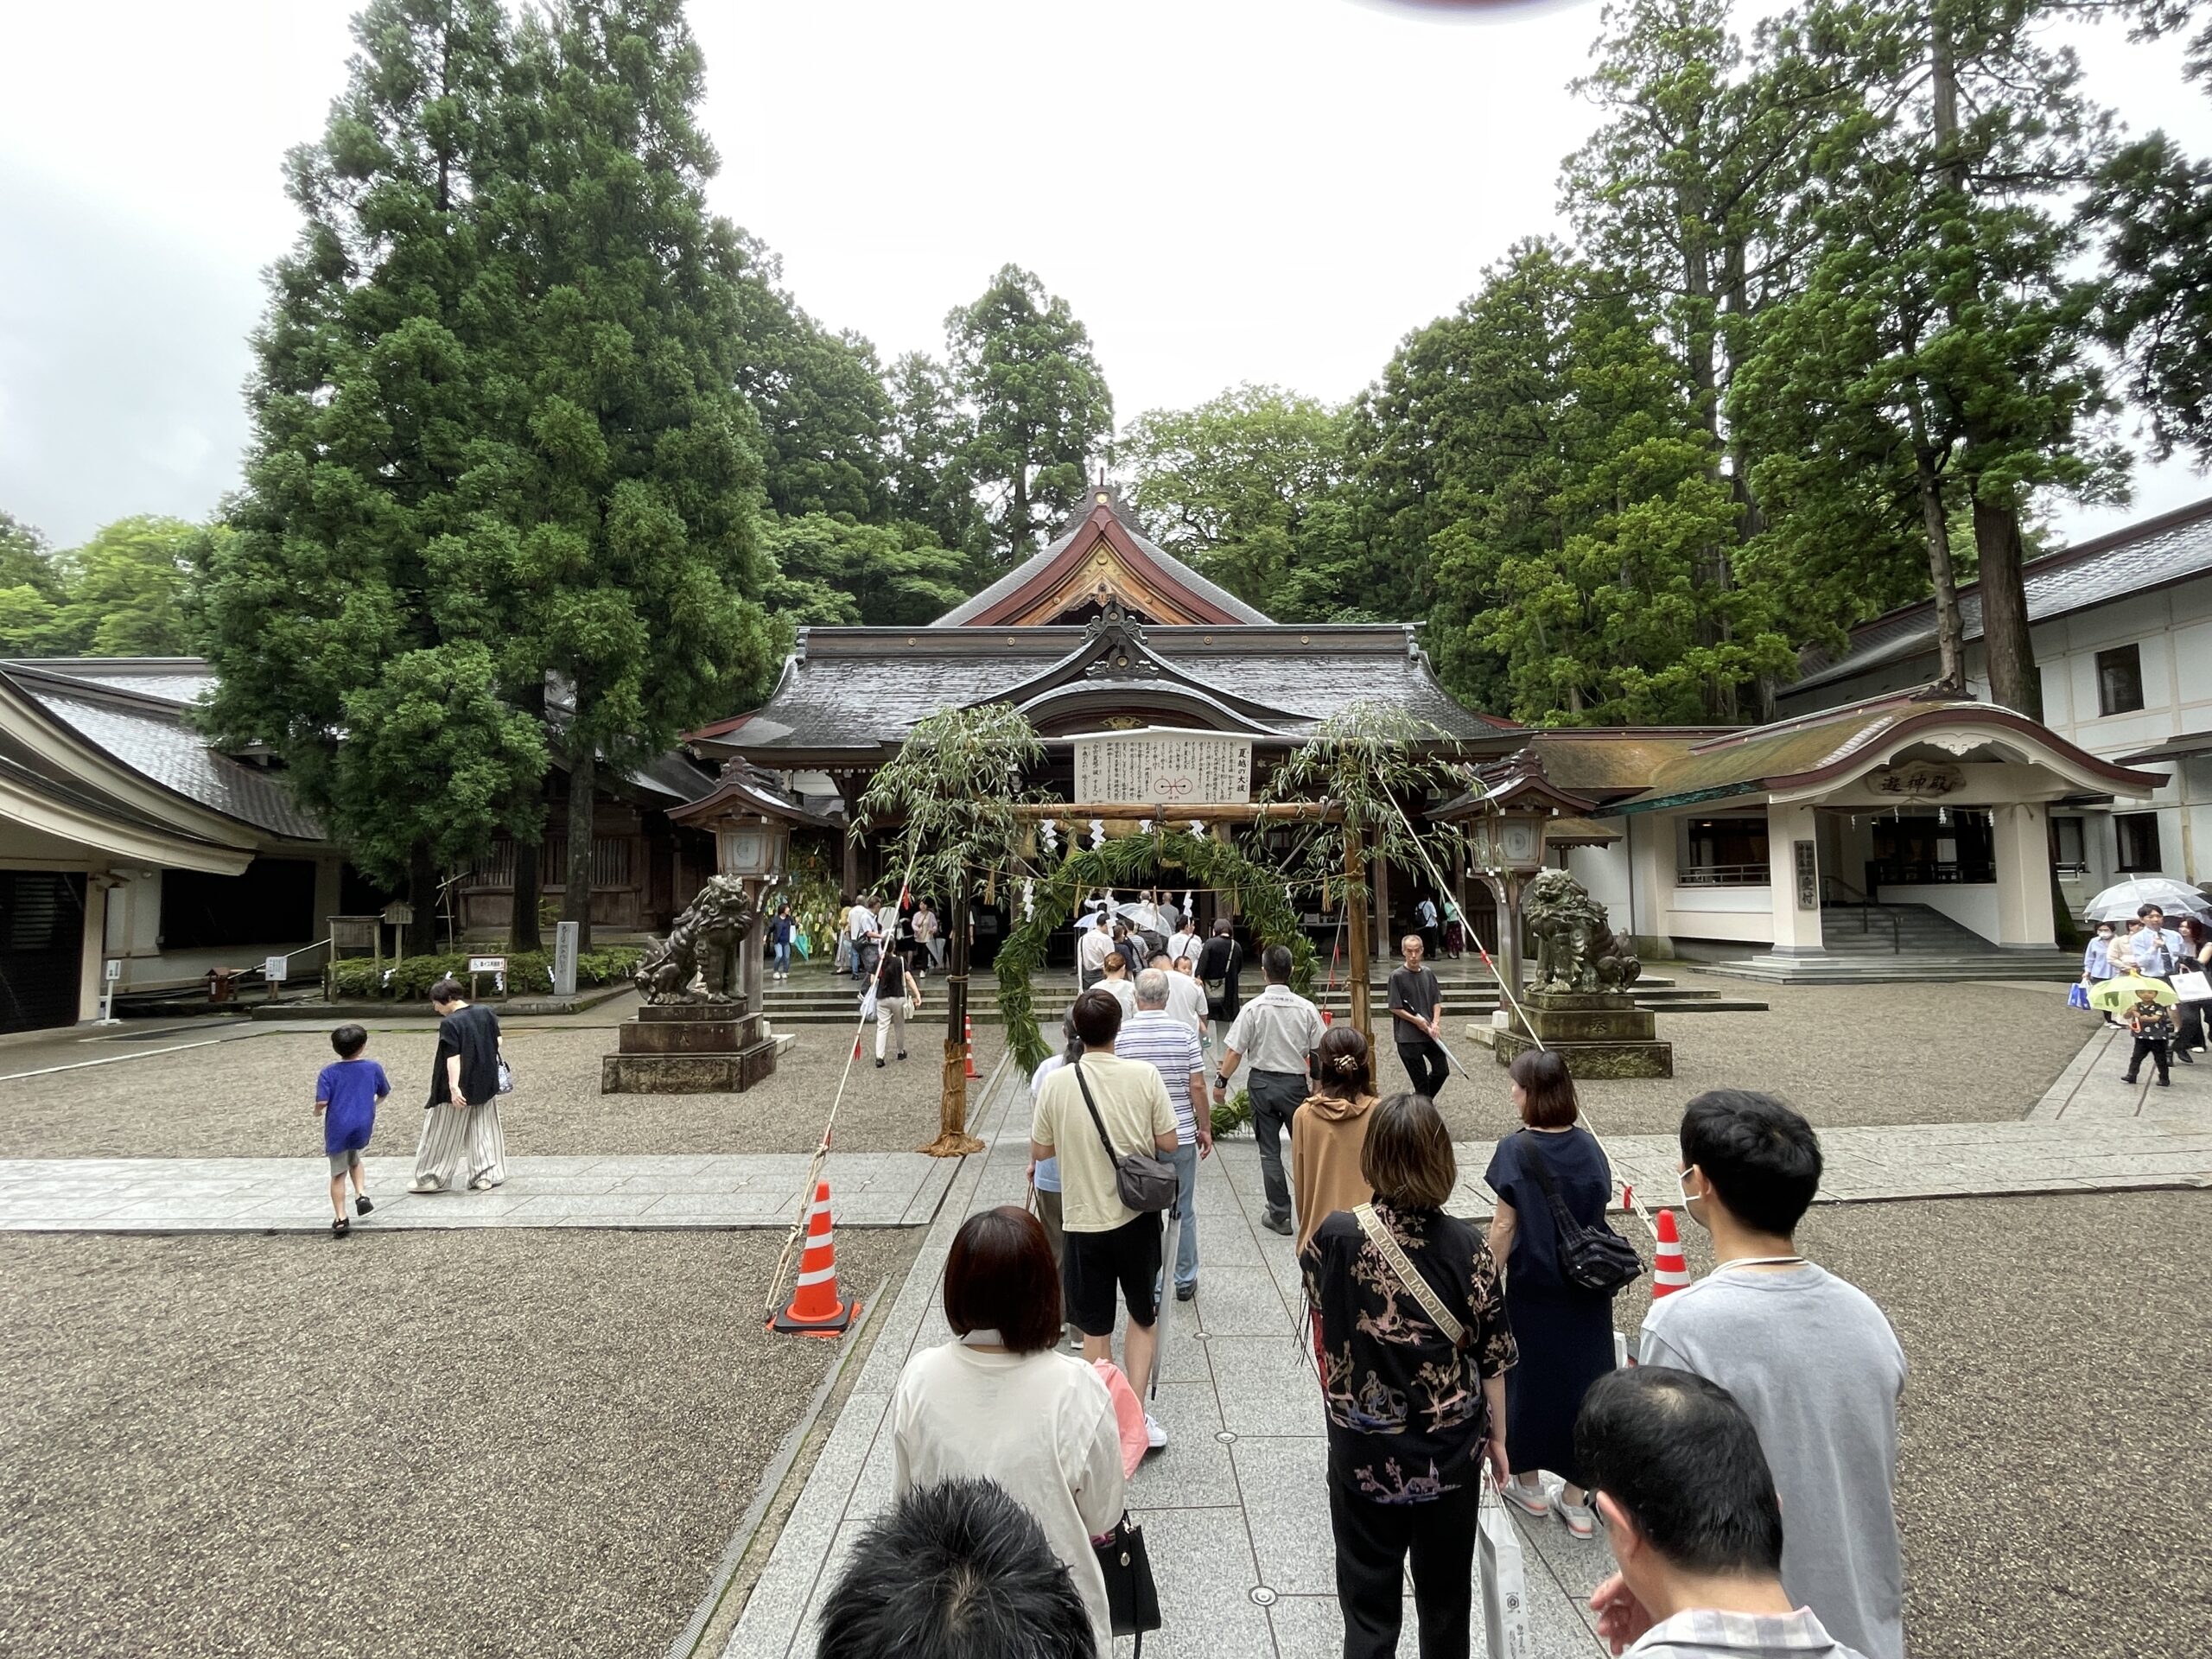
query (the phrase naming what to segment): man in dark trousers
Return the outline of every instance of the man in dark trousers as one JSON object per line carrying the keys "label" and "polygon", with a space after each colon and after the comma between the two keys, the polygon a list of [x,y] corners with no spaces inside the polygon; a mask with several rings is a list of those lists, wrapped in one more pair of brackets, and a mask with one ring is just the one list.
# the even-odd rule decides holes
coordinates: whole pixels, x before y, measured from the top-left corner
{"label": "man in dark trousers", "polygon": [[1402,939],[1402,964],[1391,974],[1389,987],[1389,1004],[1399,1058],[1411,1082],[1413,1091],[1434,1100],[1449,1076],[1449,1060],[1443,1047],[1441,992],[1436,976],[1424,963],[1424,941],[1419,933],[1408,933]]}
{"label": "man in dark trousers", "polygon": [[1242,1007],[1230,1027],[1215,1079],[1214,1103],[1225,1103],[1231,1078],[1248,1060],[1250,1069],[1246,1083],[1261,1159],[1265,1205],[1261,1224],[1283,1236],[1292,1235],[1291,1194],[1285,1173],[1281,1138],[1311,1089],[1312,1057],[1325,1029],[1315,1004],[1289,988],[1294,958],[1288,947],[1274,944],[1262,952],[1262,965],[1267,983],[1259,997]]}

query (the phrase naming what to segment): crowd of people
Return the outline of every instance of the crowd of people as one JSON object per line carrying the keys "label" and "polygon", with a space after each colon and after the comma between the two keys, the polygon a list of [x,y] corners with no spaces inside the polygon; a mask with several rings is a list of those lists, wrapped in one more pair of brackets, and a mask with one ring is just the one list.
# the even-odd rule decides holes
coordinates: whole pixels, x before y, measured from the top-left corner
{"label": "crowd of people", "polygon": [[[1169,1437],[1140,1404],[1155,1358],[1160,1299],[1200,1294],[1194,1185],[1213,1145],[1209,1111],[1241,1071],[1252,1103],[1265,1225],[1294,1239],[1306,1296],[1315,1381],[1328,1432],[1328,1496],[1346,1659],[1395,1653],[1409,1575],[1425,1659],[1470,1651],[1478,1518],[1486,1484],[1523,1514],[1605,1541],[1617,1568],[1590,1604],[1612,1650],[1656,1659],[1785,1655],[1899,1659],[1904,1650],[1902,1559],[1893,1503],[1904,1353],[1873,1301],[1798,1252],[1793,1236],[1821,1182],[1819,1140],[1802,1116],[1769,1095],[1721,1089],[1689,1101],[1679,1129],[1681,1207],[1712,1236],[1715,1269],[1645,1316],[1636,1367],[1617,1369],[1611,1292],[1584,1288],[1573,1241],[1606,1224],[1614,1178],[1556,1054],[1522,1054],[1507,1073],[1517,1128],[1496,1143],[1484,1177],[1497,1201],[1487,1231],[1446,1211],[1459,1176],[1453,1146],[1430,1092],[1377,1093],[1367,1040],[1291,991],[1288,950],[1262,952],[1263,990],[1223,1019],[1203,948],[1129,966],[1150,942],[1115,938],[1112,927],[1061,1028],[1065,1046],[1032,1077],[1032,1202],[970,1216],[953,1243],[942,1294],[954,1341],[910,1360],[893,1400],[897,1503],[867,1533],[822,1617],[820,1655],[1110,1655],[1114,1630],[1098,1545],[1121,1535],[1130,1472]],[[1425,943],[1411,937],[1392,996],[1393,1025],[1440,1045],[1440,999],[1420,981]],[[1171,995],[1179,975],[1205,991],[1203,1018]],[[1171,1263],[1158,1198],[1179,1225]]]}
{"label": "crowd of people", "polygon": [[2135,985],[2135,995],[2125,1006],[2103,1012],[2106,1022],[2127,1028],[2133,1046],[2123,1081],[2134,1085],[2145,1058],[2152,1062],[2157,1086],[2170,1086],[2171,1061],[2194,1065],[2196,1054],[2207,1052],[2202,994],[2181,999],[2175,989],[2177,975],[2212,971],[2212,925],[2198,916],[2184,915],[2171,926],[2161,906],[2143,904],[2134,917],[2098,922],[2085,950],[2081,985],[2088,991],[2123,979]]}

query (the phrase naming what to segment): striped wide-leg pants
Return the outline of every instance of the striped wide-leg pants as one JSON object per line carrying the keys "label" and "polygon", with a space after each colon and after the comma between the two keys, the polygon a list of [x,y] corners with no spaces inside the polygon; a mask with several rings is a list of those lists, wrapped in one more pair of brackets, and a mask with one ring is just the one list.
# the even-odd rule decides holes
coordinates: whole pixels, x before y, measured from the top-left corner
{"label": "striped wide-leg pants", "polygon": [[413,1174],[413,1184],[418,1187],[433,1179],[441,1190],[461,1190],[475,1185],[499,1185],[505,1178],[504,1136],[496,1101],[474,1106],[433,1105],[427,1109]]}

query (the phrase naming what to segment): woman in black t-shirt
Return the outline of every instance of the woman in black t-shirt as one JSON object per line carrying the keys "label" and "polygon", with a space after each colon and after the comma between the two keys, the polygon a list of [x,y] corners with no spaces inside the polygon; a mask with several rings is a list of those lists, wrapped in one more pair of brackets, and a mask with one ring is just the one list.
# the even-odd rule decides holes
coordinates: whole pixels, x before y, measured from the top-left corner
{"label": "woman in black t-shirt", "polygon": [[500,1034],[495,1011],[467,1002],[458,982],[448,976],[433,986],[430,995],[433,1008],[442,1017],[429,1098],[410,1191],[420,1193],[451,1191],[460,1184],[474,1192],[494,1187],[504,1182],[504,1138],[499,1114]]}

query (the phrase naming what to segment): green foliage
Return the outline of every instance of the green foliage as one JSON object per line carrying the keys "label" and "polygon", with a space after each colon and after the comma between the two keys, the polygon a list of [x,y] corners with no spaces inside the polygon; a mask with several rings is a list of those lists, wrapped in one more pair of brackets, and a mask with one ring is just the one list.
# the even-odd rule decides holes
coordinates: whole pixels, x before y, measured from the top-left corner
{"label": "green foliage", "polygon": [[947,321],[951,384],[964,409],[968,428],[961,454],[961,467],[992,504],[993,550],[1007,563],[1017,562],[1036,550],[1039,533],[1071,512],[1086,486],[1089,459],[1100,454],[1113,427],[1112,400],[1086,330],[1063,298],[1047,294],[1036,275],[1007,264],[977,300],[949,314]]}
{"label": "green foliage", "polygon": [[895,828],[898,842],[889,867],[908,879],[914,892],[951,895],[956,909],[963,894],[979,890],[1011,868],[1024,832],[1014,805],[1034,793],[1022,786],[1025,769],[1042,760],[1045,750],[1027,719],[1009,704],[995,703],[975,709],[942,708],[913,724],[895,755],[877,771],[860,801],[854,836]]}
{"label": "green foliage", "polygon": [[272,270],[251,396],[255,432],[229,535],[204,549],[201,605],[219,686],[208,718],[221,741],[267,742],[287,761],[292,786],[371,874],[387,880],[481,852],[499,824],[520,830],[545,759],[537,734],[517,728],[499,698],[527,672],[513,645],[517,526],[528,516],[511,483],[528,403],[517,378],[515,275],[493,257],[488,210],[510,159],[506,92],[511,44],[497,0],[374,0],[353,25],[359,50],[322,138],[289,156],[287,188],[304,221],[297,244]]}
{"label": "green foliage", "polygon": [[1192,884],[1236,893],[1240,912],[1262,948],[1281,943],[1293,951],[1292,987],[1309,995],[1317,957],[1313,944],[1301,931],[1281,875],[1255,863],[1233,843],[1157,825],[1150,835],[1109,839],[1102,848],[1071,849],[1059,866],[1034,879],[1033,911],[1002,941],[994,962],[1007,1046],[1026,1072],[1042,1062],[1048,1052],[1036,1015],[1032,983],[1053,933],[1065,925],[1083,898],[1096,887],[1128,887],[1161,870],[1183,869]]}
{"label": "green foliage", "polygon": [[1399,869],[1423,869],[1422,855],[1443,871],[1458,869],[1464,861],[1465,838],[1455,823],[1429,823],[1417,835],[1402,803],[1423,804],[1432,793],[1455,796],[1466,789],[1469,772],[1456,759],[1452,741],[1445,733],[1396,705],[1362,700],[1322,722],[1312,738],[1276,768],[1262,798],[1270,802],[1320,801],[1336,810],[1336,822],[1315,824],[1283,872],[1282,880],[1322,891],[1325,908],[1340,908],[1354,891],[1364,893],[1369,865],[1378,855]]}
{"label": "green foliage", "polygon": [[1223,1103],[1212,1107],[1211,1113],[1211,1128],[1217,1135],[1230,1133],[1251,1122],[1252,1106],[1249,1090],[1240,1089]]}
{"label": "green foliage", "polygon": [[138,516],[108,524],[81,547],[54,554],[36,531],[0,513],[0,653],[21,656],[192,655],[200,645],[190,594],[195,567],[203,562],[211,535],[221,535],[172,518]]}
{"label": "green foliage", "polygon": [[990,536],[968,467],[973,423],[960,405],[945,367],[925,353],[910,353],[895,360],[887,380],[893,409],[888,437],[892,510],[897,517],[927,528],[944,546],[963,554],[971,570],[980,571],[989,563]]}
{"label": "green foliage", "polygon": [[782,620],[798,626],[919,626],[928,623],[966,597],[964,556],[941,547],[930,531],[917,524],[868,525],[817,512],[796,518],[769,519],[765,527],[764,550],[774,570],[765,589],[767,605]]}
{"label": "green foliage", "polygon": [[741,231],[735,237],[743,269],[736,282],[741,342],[736,381],[759,416],[766,503],[776,513],[793,517],[821,512],[876,523],[887,508],[886,442],[892,410],[873,345],[855,334],[830,332],[804,312],[781,284],[781,262],[763,243]]}
{"label": "green foliage", "polygon": [[2131,395],[2148,413],[2157,456],[2163,460],[2178,448],[2192,449],[2201,463],[2212,461],[2212,165],[2187,156],[2162,131],[2120,149],[2101,169],[2087,209],[2089,219],[2102,230],[2108,280],[2101,296],[2096,325],[2106,343],[2123,353]]}
{"label": "green foliage", "polygon": [[1137,417],[1123,435],[1118,459],[1134,474],[1133,500],[1157,542],[1246,601],[1283,620],[1312,620],[1299,579],[1334,566],[1346,514],[1341,499],[1347,459],[1347,417],[1343,411],[1275,387],[1245,385],[1189,410],[1151,410]]}
{"label": "green foliage", "polygon": [[[467,965],[470,953],[446,953],[400,958],[397,962],[380,963],[374,958],[346,957],[330,964],[329,982],[334,1001],[386,999],[402,1002],[424,1001],[435,982],[449,976],[465,986],[470,984]],[[577,983],[580,988],[607,985],[631,978],[644,954],[640,947],[623,946],[580,953],[577,959]],[[546,952],[506,953],[508,997],[549,995],[553,986],[552,957]],[[498,1000],[489,976],[479,976],[487,1000]]]}
{"label": "green foliage", "polygon": [[1701,561],[1736,535],[1737,502],[1710,466],[1711,448],[1674,361],[1656,341],[1655,322],[1611,278],[1570,258],[1555,244],[1522,244],[1440,331],[1455,387],[1446,411],[1458,464],[1438,492],[1439,527],[1429,538],[1435,606],[1431,639],[1445,683],[1521,720],[1560,725],[1697,720],[1714,691],[1788,667],[1790,649],[1751,591],[1700,581]]}

